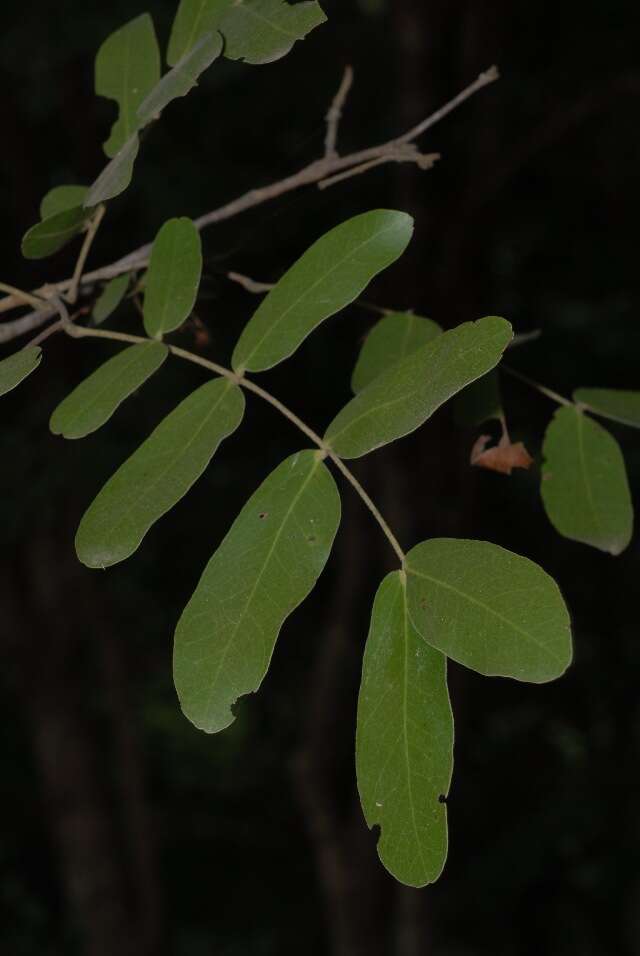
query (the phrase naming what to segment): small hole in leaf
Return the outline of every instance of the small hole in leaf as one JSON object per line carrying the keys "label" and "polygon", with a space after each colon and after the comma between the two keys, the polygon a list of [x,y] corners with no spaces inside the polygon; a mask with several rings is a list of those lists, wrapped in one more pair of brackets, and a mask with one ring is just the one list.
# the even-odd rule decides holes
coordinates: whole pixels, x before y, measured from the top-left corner
{"label": "small hole in leaf", "polygon": [[259,514],[260,521],[261,520],[263,520],[267,518],[268,516],[268,512],[263,512]]}
{"label": "small hole in leaf", "polygon": [[444,794],[440,794],[438,798],[439,803],[442,804],[446,804],[447,800],[447,796]]}

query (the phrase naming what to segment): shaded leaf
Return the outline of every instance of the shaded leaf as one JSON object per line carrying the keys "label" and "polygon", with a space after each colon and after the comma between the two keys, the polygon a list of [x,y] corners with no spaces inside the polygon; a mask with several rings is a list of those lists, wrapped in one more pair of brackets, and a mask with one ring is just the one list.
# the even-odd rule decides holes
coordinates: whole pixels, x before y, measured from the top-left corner
{"label": "shaded leaf", "polygon": [[196,301],[202,270],[202,252],[200,235],[192,221],[186,218],[168,220],[159,231],[153,244],[146,280],[144,303],[144,325],[148,336],[159,337],[180,327],[190,314]]}
{"label": "shaded leaf", "polygon": [[191,50],[166,74],[144,100],[138,110],[138,117],[141,125],[145,125],[158,116],[174,99],[185,96],[196,86],[199,77],[221,54],[223,45],[221,36],[218,32],[205,34]]}
{"label": "shaded leaf", "polygon": [[445,657],[427,644],[417,633],[408,616],[405,584],[399,571],[385,577],[376,595],[363,663],[363,672],[358,704],[356,755],[358,788],[368,827],[379,825],[381,829],[378,851],[381,861],[395,878],[408,885],[420,887],[435,881],[441,874],[447,855],[447,813],[443,798],[448,794],[453,769],[453,720],[447,686]]}
{"label": "shaded leaf", "polygon": [[303,451],[287,459],[272,473],[249,500],[207,566],[195,592],[181,618],[175,635],[174,679],[184,713],[197,727],[212,734],[225,728],[233,721],[232,706],[240,696],[257,691],[267,671],[278,635],[286,618],[309,594],[325,565],[340,521],[340,498],[333,478],[315,451]]}
{"label": "shaded leaf", "polygon": [[272,62],[286,55],[297,41],[302,39],[316,27],[325,22],[327,18],[318,2],[300,2],[293,4],[280,0],[236,0],[221,21],[219,27],[225,38],[225,56],[231,59],[241,59],[248,63],[258,65]]}
{"label": "shaded leaf", "polygon": [[104,151],[108,157],[114,157],[140,127],[137,111],[144,99],[159,82],[161,74],[160,54],[152,19],[148,13],[144,13],[113,33],[104,41],[97,54],[95,66],[95,89],[97,94],[117,102],[119,109],[119,116],[112,128],[110,137],[104,144]]}
{"label": "shaded leaf", "polygon": [[462,427],[474,427],[491,420],[500,420],[504,417],[498,372],[493,370],[467,387],[456,396],[454,407],[454,417],[456,424]]}
{"label": "shaded leaf", "polygon": [[599,415],[621,423],[640,428],[640,391],[617,390],[596,388],[585,388],[576,390],[573,396],[575,401],[583,405],[591,411]]}
{"label": "shaded leaf", "polygon": [[572,655],[569,616],[562,596],[554,580],[532,561],[486,542],[465,540],[433,539],[418,545],[407,556],[407,570],[409,613],[415,627],[428,644],[475,671],[488,676],[503,676],[536,683],[546,682],[560,676],[570,664]]}
{"label": "shaded leaf", "polygon": [[412,432],[427,420],[433,412],[459,390],[495,366],[512,336],[511,325],[502,318],[488,317],[473,323],[466,323],[442,334],[377,377],[341,411],[328,428],[325,439],[340,457],[356,458]]}
{"label": "shaded leaf", "polygon": [[547,430],[543,447],[544,460],[541,487],[542,498],[547,515],[558,532],[568,538],[588,544],[614,555],[620,554],[628,545],[633,532],[633,510],[624,460],[616,440],[600,425],[573,406],[559,408]]}
{"label": "shaded leaf", "polygon": [[233,354],[232,363],[235,370],[261,371],[270,368],[291,355],[311,332],[322,322],[355,300],[374,277],[394,262],[408,246],[413,230],[413,220],[406,213],[384,210],[377,210],[353,217],[321,237],[287,272],[265,298],[245,328]]}
{"label": "shaded leaf", "polygon": [[105,285],[93,308],[92,313],[93,324],[97,326],[103,323],[118,307],[122,301],[127,291],[130,280],[130,276],[127,272],[114,278]]}
{"label": "shaded leaf", "polygon": [[487,445],[493,438],[488,435],[481,435],[473,446],[470,457],[470,465],[479,467],[510,476],[514,468],[529,469],[534,462],[522,442],[511,443],[509,436],[505,430],[498,444],[487,449]]}
{"label": "shaded leaf", "polygon": [[0,396],[10,392],[35,370],[42,360],[42,350],[38,347],[28,347],[0,361]]}
{"label": "shaded leaf", "polygon": [[80,185],[64,185],[55,187],[48,192],[41,201],[40,210],[40,218],[44,220],[67,210],[80,207],[84,204],[87,192],[87,187]]}
{"label": "shaded leaf", "polygon": [[71,439],[81,438],[95,431],[110,419],[122,402],[146,381],[166,360],[170,350],[159,343],[148,342],[126,348],[101,366],[57,406],[50,419],[50,432]]}
{"label": "shaded leaf", "polygon": [[167,61],[172,67],[192,49],[195,44],[207,33],[213,33],[218,26],[224,14],[232,4],[233,0],[181,0],[172,28],[167,55]]}
{"label": "shaded leaf", "polygon": [[368,334],[360,353],[352,377],[351,386],[354,393],[360,392],[378,376],[400,360],[413,353],[442,333],[442,329],[436,322],[409,312],[388,314],[376,323]]}
{"label": "shaded leaf", "polygon": [[76,536],[76,550],[79,558],[87,567],[102,568],[118,563],[134,553],[153,524],[167,512],[183,497],[205,470],[222,440],[237,430],[244,414],[245,402],[241,390],[226,380],[216,379],[206,383],[191,394],[163,420],[150,436],[107,482],[83,517]]}
{"label": "shaded leaf", "polygon": [[28,259],[41,259],[53,254],[61,249],[72,239],[82,231],[93,213],[93,209],[88,209],[81,206],[77,206],[70,209],[66,209],[43,220],[29,229],[23,238],[21,248],[23,256]]}
{"label": "shaded leaf", "polygon": [[90,188],[85,201],[85,207],[95,206],[101,203],[114,198],[126,190],[131,183],[135,161],[139,151],[139,138],[136,132],[125,144],[122,148],[104,169]]}

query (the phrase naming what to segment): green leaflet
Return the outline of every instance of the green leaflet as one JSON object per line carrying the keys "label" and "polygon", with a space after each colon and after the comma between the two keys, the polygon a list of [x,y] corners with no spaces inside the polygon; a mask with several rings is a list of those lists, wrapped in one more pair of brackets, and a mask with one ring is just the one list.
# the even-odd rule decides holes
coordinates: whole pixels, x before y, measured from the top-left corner
{"label": "green leaflet", "polygon": [[581,404],[594,413],[621,423],[640,428],[640,391],[615,390],[596,388],[591,389],[583,388],[575,391],[573,396],[575,401]]}
{"label": "green leaflet", "polygon": [[287,272],[263,301],[244,330],[233,354],[232,363],[235,370],[261,371],[270,368],[291,355],[318,325],[356,299],[373,278],[397,259],[407,247],[413,231],[413,220],[406,213],[384,210],[377,210],[353,217],[320,238]]}
{"label": "green leaflet", "polygon": [[196,86],[199,77],[222,53],[222,38],[218,32],[205,34],[191,50],[166,74],[142,102],[138,110],[139,125],[145,125],[159,116],[169,103],[175,99],[186,95]]}
{"label": "green leaflet", "polygon": [[499,378],[497,371],[493,370],[467,387],[456,397],[454,407],[454,417],[457,425],[464,427],[474,427],[492,419],[501,420],[504,414],[503,412]]}
{"label": "green leaflet", "polygon": [[192,393],[162,421],[150,436],[107,482],[83,517],[76,536],[76,550],[79,558],[87,567],[102,568],[118,563],[134,553],[151,526],[181,499],[205,470],[222,440],[234,432],[242,421],[245,406],[244,397],[240,389],[223,379],[213,379]]}
{"label": "green leaflet", "polygon": [[119,116],[112,128],[110,137],[104,144],[104,151],[108,157],[114,157],[140,127],[140,122],[136,111],[145,98],[160,80],[161,73],[160,54],[152,19],[147,12],[132,20],[107,38],[98,51],[95,66],[95,89],[97,94],[116,101],[119,107]]}
{"label": "green leaflet", "polygon": [[409,312],[388,314],[377,322],[368,334],[363,345],[354,370],[351,383],[352,391],[356,394],[361,391],[377,377],[397,362],[421,348],[442,333],[442,329],[436,322]]}
{"label": "green leaflet", "polygon": [[195,592],[180,619],[175,636],[174,679],[182,707],[187,717],[199,728],[212,734],[233,723],[232,705],[241,696],[258,690],[267,671],[277,638],[285,619],[309,594],[325,565],[340,521],[340,498],[333,478],[316,451],[303,451],[287,459],[271,474],[249,500],[207,566]]}
{"label": "green leaflet", "polygon": [[146,381],[166,360],[170,350],[159,343],[148,342],[126,348],[101,366],[75,389],[54,411],[50,420],[51,433],[70,439],[82,438],[95,431],[109,420],[122,402]]}
{"label": "green leaflet", "polygon": [[28,347],[0,361],[0,396],[10,392],[35,370],[42,360],[42,350],[38,347]]}
{"label": "green leaflet", "polygon": [[80,185],[63,185],[51,189],[44,197],[41,202],[40,209],[40,215],[42,221],[67,210],[82,206],[86,197],[88,187]]}
{"label": "green leaflet", "polygon": [[293,5],[280,0],[236,0],[220,22],[219,27],[225,38],[225,56],[231,59],[241,59],[250,64],[258,65],[272,62],[286,55],[297,41],[302,39],[316,27],[325,22],[327,18],[318,2],[298,2]]}
{"label": "green leaflet", "polygon": [[439,336],[377,377],[342,410],[327,429],[325,439],[341,458],[356,458],[412,432],[427,420],[434,411],[462,388],[492,369],[498,362],[512,335],[511,325],[502,318],[488,317],[473,323],[466,323]]}
{"label": "green leaflet", "polygon": [[547,430],[543,447],[544,460],[541,487],[542,498],[547,515],[558,532],[568,538],[588,544],[613,555],[619,555],[629,544],[633,529],[633,510],[624,460],[617,442],[603,427],[574,406],[559,408]]}
{"label": "green leaflet", "polygon": [[103,323],[118,307],[122,301],[127,291],[130,280],[130,276],[127,272],[109,281],[104,287],[101,294],[93,307],[92,313],[93,325],[97,326]]}
{"label": "green leaflet", "polygon": [[23,238],[21,248],[23,256],[28,259],[41,259],[53,254],[62,248],[83,229],[93,213],[93,209],[77,206],[72,208],[63,210],[41,221],[29,229]]}
{"label": "green leaflet", "polygon": [[356,762],[359,793],[368,827],[379,825],[381,829],[378,851],[381,861],[395,878],[408,885],[419,887],[435,882],[441,874],[447,855],[447,811],[442,799],[448,794],[453,768],[453,720],[447,686],[445,657],[425,643],[414,628],[408,616],[405,585],[400,571],[385,577],[376,595],[365,653],[358,707]]}
{"label": "green leaflet", "polygon": [[572,655],[569,616],[558,586],[540,567],[529,560],[489,543],[469,540],[433,539],[420,544],[409,552],[406,565],[409,613],[416,628],[426,642],[460,663],[486,676],[503,676],[536,683],[547,682],[560,676],[570,664]]}
{"label": "green leaflet", "polygon": [[196,301],[202,270],[202,252],[200,235],[192,221],[186,217],[167,221],[159,231],[153,244],[146,282],[144,302],[144,324],[147,334],[152,337],[159,337],[180,327],[190,314]]}
{"label": "green leaflet", "polygon": [[222,17],[234,0],[181,0],[173,25],[167,53],[167,61],[170,66],[175,66],[178,61],[187,54],[200,39],[207,33],[213,33],[219,25]]}
{"label": "green leaflet", "polygon": [[111,161],[104,169],[90,188],[85,199],[85,207],[91,207],[114,198],[126,190],[130,184],[132,179],[134,166],[139,150],[139,135],[135,132]]}

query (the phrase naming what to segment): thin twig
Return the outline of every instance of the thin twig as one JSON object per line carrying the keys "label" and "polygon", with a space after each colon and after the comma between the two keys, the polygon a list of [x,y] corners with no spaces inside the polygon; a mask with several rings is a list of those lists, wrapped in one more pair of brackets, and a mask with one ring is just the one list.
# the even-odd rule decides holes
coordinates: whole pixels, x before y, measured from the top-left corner
{"label": "thin twig", "polygon": [[343,77],[339,88],[326,115],[327,128],[325,142],[325,158],[332,158],[337,156],[337,139],[339,126],[343,111],[348,95],[353,84],[353,69],[349,64],[345,69]]}
{"label": "thin twig", "polygon": [[424,171],[432,168],[442,155],[438,153],[422,154],[413,147],[405,148],[390,151],[386,154],[345,171],[323,179],[318,184],[318,188],[323,190],[353,177],[367,172],[375,168],[391,162],[412,162],[416,164]]}
{"label": "thin twig", "polygon": [[46,307],[30,313],[12,321],[0,324],[0,344],[11,341],[36,329],[41,327],[44,323],[50,319],[54,312],[51,306]]}
{"label": "thin twig", "polygon": [[43,305],[43,301],[35,295],[8,284],[0,282],[0,291],[5,292],[14,304],[11,307],[18,305],[29,305],[38,309]]}
{"label": "thin twig", "polygon": [[[355,152],[345,156],[325,157],[312,162],[294,174],[268,186],[253,189],[230,202],[196,219],[194,224],[200,230],[229,219],[260,205],[308,185],[317,185],[326,180],[343,171],[359,167],[372,161],[397,155],[399,147],[411,142],[442,119],[484,87],[498,79],[499,74],[495,67],[491,67],[450,101],[417,126],[403,134],[385,143]],[[79,285],[91,284],[111,279],[123,273],[147,267],[152,244],[146,244],[111,264],[84,274]],[[47,286],[61,295],[67,295],[74,279],[69,279]],[[50,316],[56,310],[51,309]]]}
{"label": "thin twig", "polygon": [[106,211],[106,206],[101,204],[90,221],[87,230],[77,262],[67,295],[68,302],[73,305],[77,301],[78,289],[82,276],[87,258],[95,237]]}
{"label": "thin twig", "polygon": [[266,283],[260,282],[237,272],[228,272],[226,275],[229,280],[239,285],[247,291],[253,294],[261,294],[270,291],[274,288],[275,284],[271,283]]}
{"label": "thin twig", "polygon": [[541,384],[509,366],[501,362],[500,369],[532,388],[536,390],[551,400],[561,405],[572,407],[574,403],[565,397]]}

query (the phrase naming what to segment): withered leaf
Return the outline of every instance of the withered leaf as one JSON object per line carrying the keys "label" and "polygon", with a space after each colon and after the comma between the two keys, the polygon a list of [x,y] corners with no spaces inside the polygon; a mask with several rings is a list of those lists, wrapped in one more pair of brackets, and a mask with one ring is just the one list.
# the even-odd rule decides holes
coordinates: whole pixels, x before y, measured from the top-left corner
{"label": "withered leaf", "polygon": [[485,447],[492,438],[488,435],[481,435],[475,443],[472,449],[470,459],[471,465],[483,468],[507,475],[511,475],[513,468],[529,469],[534,461],[522,442],[512,443],[507,432],[505,430],[498,444],[489,448]]}

